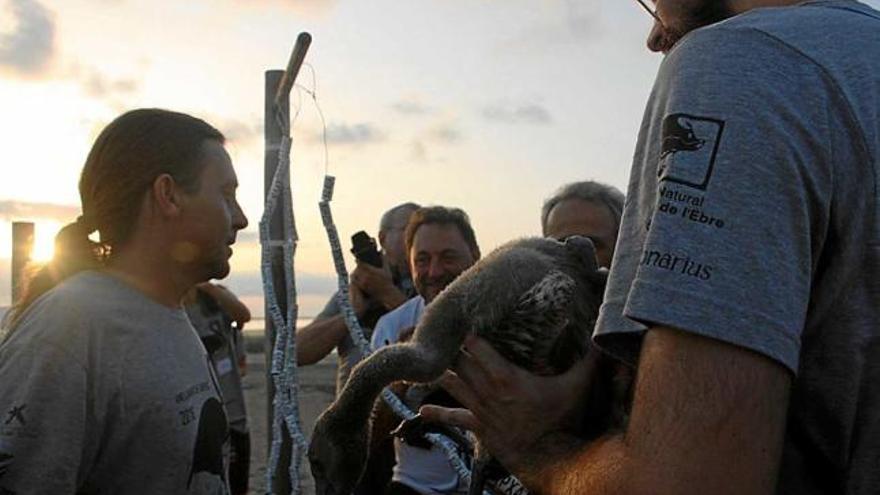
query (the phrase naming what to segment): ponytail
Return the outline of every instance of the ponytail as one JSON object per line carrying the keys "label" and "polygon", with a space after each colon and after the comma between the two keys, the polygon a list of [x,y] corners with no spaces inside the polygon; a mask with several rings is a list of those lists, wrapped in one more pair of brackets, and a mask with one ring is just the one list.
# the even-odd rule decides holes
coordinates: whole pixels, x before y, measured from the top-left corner
{"label": "ponytail", "polygon": [[3,326],[8,328],[10,333],[20,321],[26,310],[35,300],[67,278],[79,272],[102,267],[109,250],[107,246],[91,241],[88,236],[97,229],[86,217],[80,216],[76,221],[63,227],[55,237],[54,254],[52,260],[43,265],[34,267],[25,277],[20,297],[15,301],[9,317]]}

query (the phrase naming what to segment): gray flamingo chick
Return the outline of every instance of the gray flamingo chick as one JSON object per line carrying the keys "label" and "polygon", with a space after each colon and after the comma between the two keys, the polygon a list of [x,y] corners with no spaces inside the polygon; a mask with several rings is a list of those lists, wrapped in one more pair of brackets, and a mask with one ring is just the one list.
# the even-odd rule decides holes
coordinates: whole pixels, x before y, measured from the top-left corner
{"label": "gray flamingo chick", "polygon": [[383,388],[396,381],[427,383],[438,379],[445,370],[453,366],[466,334],[473,333],[485,339],[506,359],[536,374],[549,375],[562,373],[589,351],[590,339],[605,285],[605,272],[598,269],[593,245],[587,238],[573,237],[563,242],[542,238],[526,238],[503,245],[462,274],[427,307],[409,342],[383,347],[356,366],[340,395],[320,416],[316,423],[308,453],[318,495],[349,495],[361,477],[367,460],[370,429],[370,413]]}

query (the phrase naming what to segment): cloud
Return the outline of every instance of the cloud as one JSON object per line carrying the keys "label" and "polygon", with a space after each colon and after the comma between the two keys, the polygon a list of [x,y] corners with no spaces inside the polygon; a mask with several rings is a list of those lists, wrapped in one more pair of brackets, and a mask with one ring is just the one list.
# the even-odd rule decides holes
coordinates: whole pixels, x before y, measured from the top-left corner
{"label": "cloud", "polygon": [[565,0],[565,17],[569,34],[580,39],[593,37],[598,32],[598,22],[601,16],[601,10],[599,2],[584,2],[580,0]]}
{"label": "cloud", "polygon": [[462,138],[462,134],[460,130],[450,125],[442,125],[435,127],[428,132],[428,136],[434,140],[442,143],[449,144],[459,142]]}
{"label": "cloud", "polygon": [[97,98],[108,98],[116,96],[124,96],[129,95],[135,92],[139,89],[139,82],[133,79],[125,78],[115,79],[111,79],[94,70],[90,70],[81,80],[82,85],[87,95]]}
{"label": "cloud", "polygon": [[424,163],[438,161],[437,153],[438,149],[442,152],[442,148],[452,145],[459,142],[464,138],[462,132],[456,127],[449,123],[436,123],[435,125],[419,132],[413,137],[409,143],[409,156],[412,161]]}
{"label": "cloud", "polygon": [[22,75],[33,75],[38,74],[48,68],[55,52],[55,31],[54,14],[36,0],[8,0],[5,4],[9,6],[14,25],[10,31],[0,33],[0,66]]}
{"label": "cloud", "polygon": [[420,162],[425,162],[428,160],[427,147],[423,141],[419,140],[415,140],[411,142],[410,152],[410,156],[412,160]]}
{"label": "cloud", "polygon": [[552,117],[548,110],[539,104],[532,103],[522,104],[498,103],[483,108],[482,115],[488,120],[507,123],[516,124],[546,125],[552,123]]}
{"label": "cloud", "polygon": [[[385,134],[373,124],[369,123],[357,123],[355,124],[332,124],[327,127],[326,133],[326,137],[328,144],[351,145],[372,143],[381,141],[385,139]],[[313,135],[311,140],[319,143],[322,139],[322,134],[319,132]]]}
{"label": "cloud", "polygon": [[10,221],[16,221],[24,219],[47,219],[56,220],[60,222],[68,222],[72,221],[79,215],[81,210],[79,206],[65,205],[61,205],[49,203],[29,202],[10,200],[0,200],[0,219]]}
{"label": "cloud", "polygon": [[44,6],[39,0],[0,0],[0,5],[10,13],[9,29],[4,30],[0,29],[0,68],[22,76],[45,75],[73,80],[81,86],[86,95],[98,99],[108,100],[114,107],[128,107],[120,101],[127,99],[140,88],[140,81],[132,77],[123,77],[115,78],[108,76],[98,69],[73,62],[61,70],[51,70],[57,54],[55,14]]}
{"label": "cloud", "polygon": [[501,42],[495,47],[494,52],[498,55],[516,56],[519,60],[527,53],[537,56],[545,57],[548,50],[553,50],[568,46],[583,48],[587,42],[595,40],[607,34],[607,30],[603,29],[601,2],[585,2],[581,0],[566,0],[560,6],[561,10],[554,18],[535,23],[525,28],[514,36]]}
{"label": "cloud", "polygon": [[300,16],[310,18],[316,18],[324,16],[331,12],[337,6],[338,0],[238,0],[234,2],[236,6],[241,6],[264,9],[266,5],[282,7]]}
{"label": "cloud", "polygon": [[218,128],[226,136],[227,140],[238,145],[243,145],[258,140],[262,140],[264,135],[264,127],[262,122],[254,122],[250,123],[237,120],[219,120]]}
{"label": "cloud", "polygon": [[434,110],[430,107],[414,100],[401,100],[390,105],[392,109],[401,114],[417,116],[431,114]]}
{"label": "cloud", "polygon": [[[111,76],[95,66],[83,63],[78,60],[73,60],[66,63],[64,69],[51,74],[54,76],[68,81],[79,86],[85,96],[104,102],[115,110],[122,110],[129,109],[131,98],[141,89],[141,81],[135,77],[129,76]],[[144,66],[145,61],[138,64]]]}

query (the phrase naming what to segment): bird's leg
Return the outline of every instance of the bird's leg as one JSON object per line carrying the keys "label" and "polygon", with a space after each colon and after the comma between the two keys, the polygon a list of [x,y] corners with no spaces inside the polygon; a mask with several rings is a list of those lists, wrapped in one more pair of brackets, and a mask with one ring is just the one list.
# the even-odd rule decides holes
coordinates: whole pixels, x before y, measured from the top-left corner
{"label": "bird's leg", "polygon": [[477,442],[475,449],[471,467],[471,478],[468,490],[468,495],[482,495],[487,481],[487,469],[492,459],[491,455]]}

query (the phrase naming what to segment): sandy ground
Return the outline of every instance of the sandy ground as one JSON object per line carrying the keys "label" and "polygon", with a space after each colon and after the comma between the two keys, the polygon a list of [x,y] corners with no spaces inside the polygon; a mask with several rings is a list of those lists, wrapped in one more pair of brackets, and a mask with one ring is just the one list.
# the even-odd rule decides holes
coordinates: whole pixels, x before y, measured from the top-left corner
{"label": "sandy ground", "polygon": [[[250,494],[266,494],[266,469],[269,440],[267,424],[267,393],[264,354],[261,350],[259,342],[248,342],[248,372],[243,381],[244,390],[250,426],[252,448],[250,474]],[[333,400],[335,390],[336,354],[331,354],[317,364],[299,368],[300,395],[299,400],[302,422],[308,438],[312,430],[315,419]],[[302,473],[303,495],[313,495],[314,488],[307,462],[304,459]]]}

